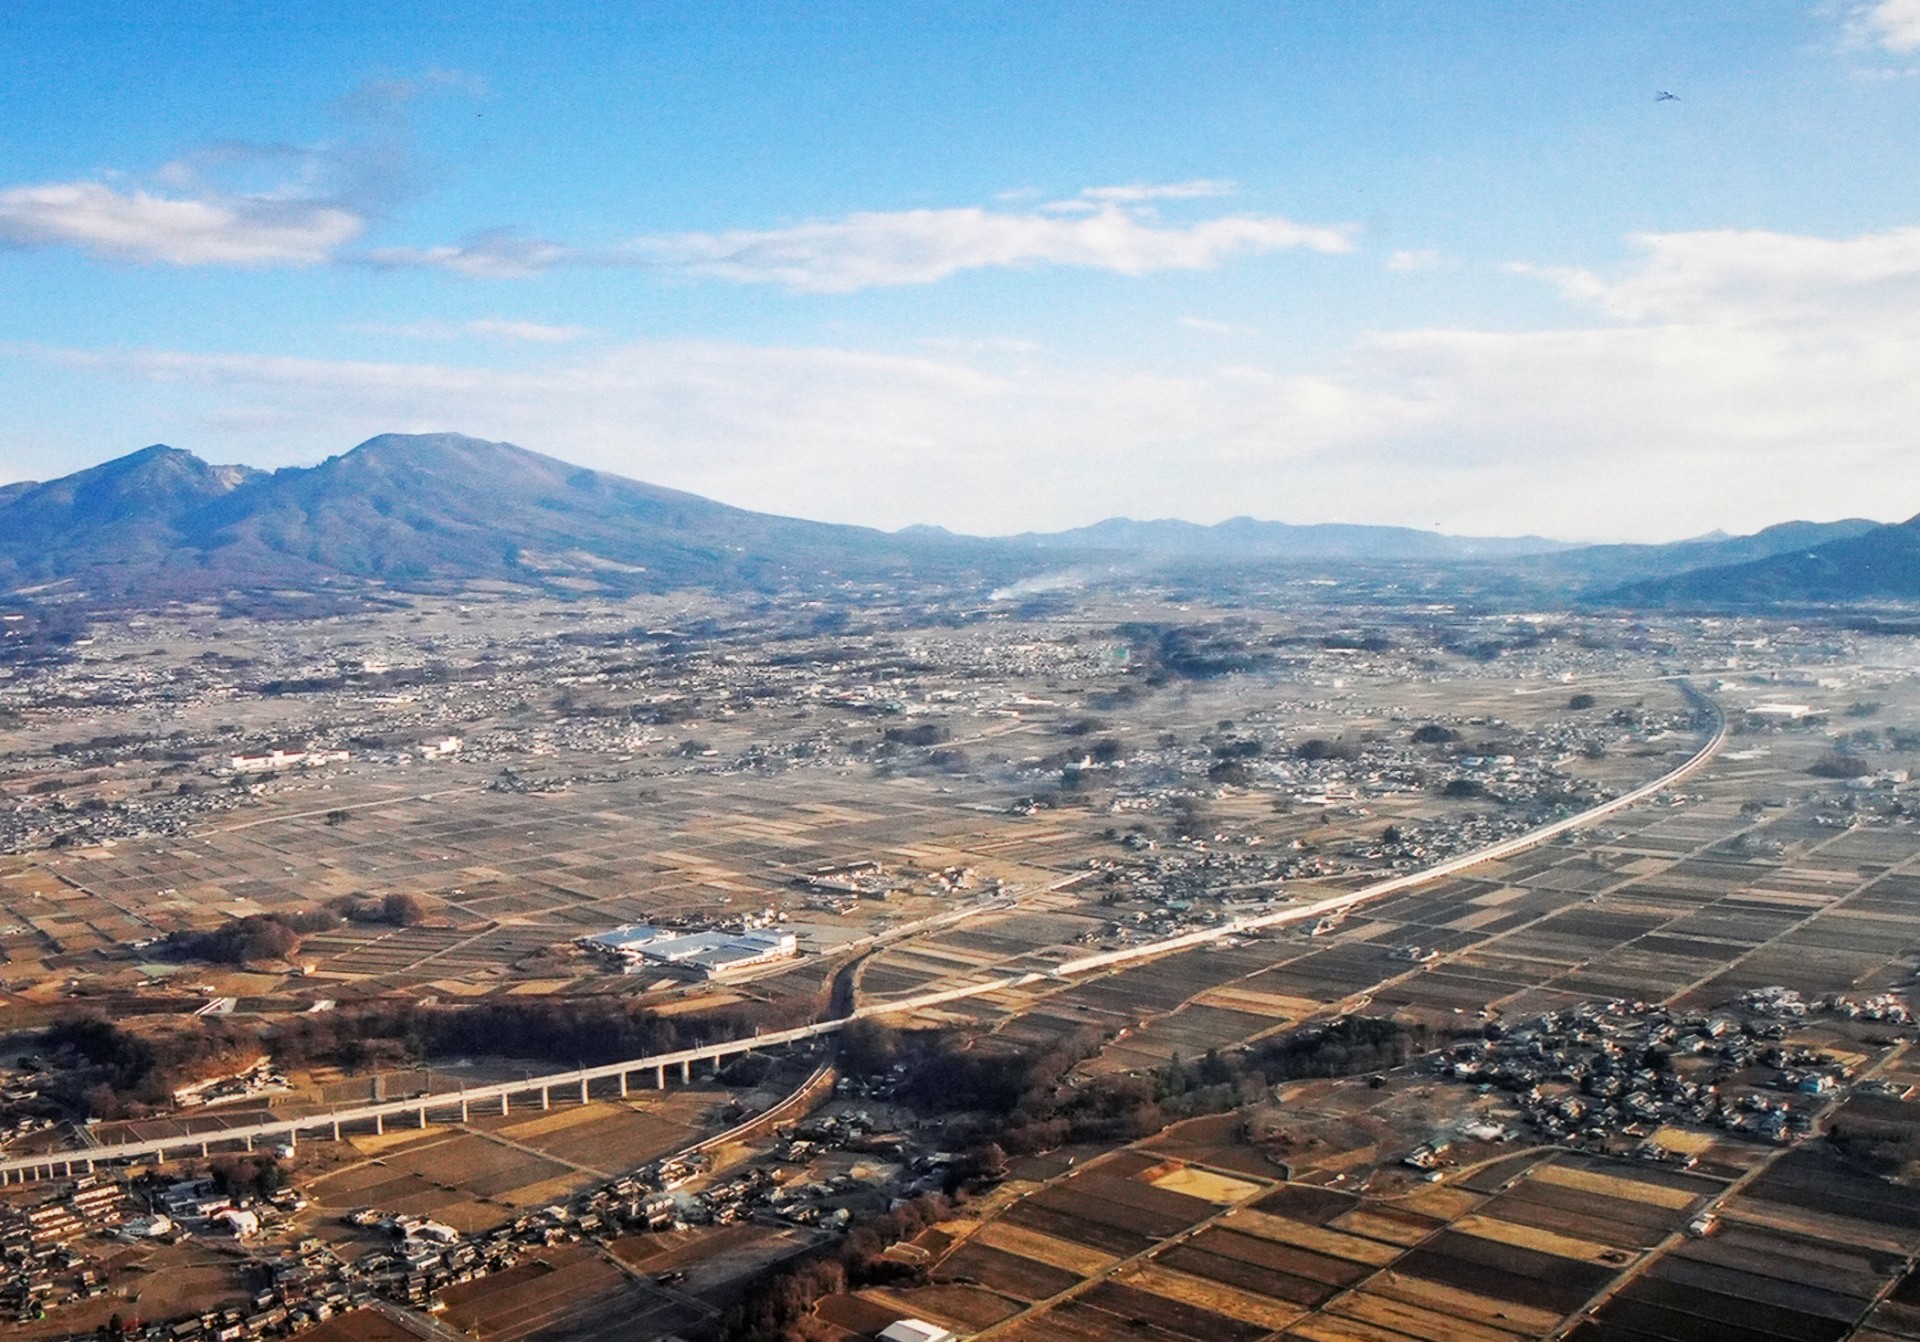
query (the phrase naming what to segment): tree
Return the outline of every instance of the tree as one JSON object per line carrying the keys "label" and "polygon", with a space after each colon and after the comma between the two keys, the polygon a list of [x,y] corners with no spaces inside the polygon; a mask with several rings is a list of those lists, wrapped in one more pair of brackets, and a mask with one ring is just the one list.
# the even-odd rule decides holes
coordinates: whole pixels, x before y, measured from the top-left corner
{"label": "tree", "polygon": [[385,896],[380,905],[381,920],[402,927],[411,927],[425,921],[429,908],[421,896],[412,892],[392,892]]}

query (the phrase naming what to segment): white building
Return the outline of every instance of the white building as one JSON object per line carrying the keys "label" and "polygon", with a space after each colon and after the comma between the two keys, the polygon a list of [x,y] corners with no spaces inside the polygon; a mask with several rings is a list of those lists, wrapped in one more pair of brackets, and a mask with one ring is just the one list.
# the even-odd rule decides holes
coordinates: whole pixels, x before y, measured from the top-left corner
{"label": "white building", "polygon": [[957,1335],[952,1331],[922,1320],[909,1318],[900,1320],[890,1325],[878,1334],[879,1342],[957,1342]]}
{"label": "white building", "polygon": [[270,773],[293,768],[307,768],[346,761],[350,754],[344,750],[287,751],[276,749],[264,755],[232,755],[227,766],[232,773],[246,775]]}
{"label": "white building", "polygon": [[795,957],[799,951],[794,933],[769,930],[737,932],[714,931],[686,933],[634,923],[579,939],[579,944],[616,960],[624,973],[636,973],[650,966],[684,967],[707,977],[719,977]]}

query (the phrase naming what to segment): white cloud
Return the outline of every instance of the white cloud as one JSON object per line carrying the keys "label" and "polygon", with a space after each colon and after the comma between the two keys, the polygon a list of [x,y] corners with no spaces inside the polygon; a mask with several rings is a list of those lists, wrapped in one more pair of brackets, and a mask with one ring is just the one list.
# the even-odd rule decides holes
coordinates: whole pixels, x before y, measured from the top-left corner
{"label": "white cloud", "polygon": [[1223,322],[1211,319],[1192,316],[1183,316],[1178,319],[1179,324],[1186,328],[1214,335],[1231,336],[1257,336],[1261,333],[1258,327]]}
{"label": "white cloud", "polygon": [[1622,320],[1711,324],[1780,324],[1829,320],[1900,320],[1920,310],[1920,228],[1903,228],[1838,240],[1761,231],[1718,230],[1634,236],[1629,242],[1642,254],[1638,269],[1614,281],[1586,269],[1522,266],[1514,269],[1548,278],[1570,298]]}
{"label": "white cloud", "polygon": [[468,331],[478,335],[507,340],[540,343],[561,343],[576,340],[589,333],[589,328],[576,325],[555,325],[524,320],[504,319],[474,319],[463,324]]}
{"label": "white cloud", "polygon": [[1143,183],[1085,188],[1074,198],[1047,203],[1043,208],[1051,212],[1089,212],[1108,206],[1138,206],[1164,200],[1191,200],[1233,195],[1237,188],[1233,182],[1213,179],[1194,179],[1178,183],[1152,184]]}
{"label": "white cloud", "polygon": [[1386,270],[1398,273],[1411,273],[1437,269],[1446,264],[1447,258],[1439,251],[1432,249],[1403,249],[1392,252],[1384,263]]}
{"label": "white cloud", "polygon": [[[460,244],[420,248],[381,248],[368,252],[363,259],[377,267],[440,269],[471,278],[500,279],[531,278],[561,265],[592,264],[593,258],[562,245],[502,229],[475,234]],[[604,262],[618,263],[615,258],[600,258]]]}
{"label": "white cloud", "polygon": [[1920,51],[1920,0],[1877,0],[1877,2],[1857,8],[1853,14],[1853,27],[1870,42],[1891,53],[1905,55]]}
{"label": "white cloud", "polygon": [[[380,266],[438,268],[473,277],[521,279],[558,266],[638,266],[687,277],[780,285],[798,293],[842,293],[868,288],[931,283],[969,270],[1046,265],[1091,268],[1132,275],[1171,270],[1203,270],[1231,257],[1298,249],[1329,253],[1351,251],[1350,228],[1304,225],[1277,216],[1245,214],[1212,218],[1183,226],[1156,223],[1115,200],[1087,200],[1087,212],[1074,217],[968,207],[868,213],[774,229],[651,235],[595,252],[504,232],[483,234],[456,246],[379,249],[366,258]],[[1113,188],[1100,190],[1198,193],[1199,183],[1165,188]]]}
{"label": "white cloud", "polygon": [[143,190],[123,191],[102,183],[82,181],[21,186],[0,190],[0,244],[18,247],[71,246],[112,259],[186,266],[222,265],[246,267],[319,265],[360,233],[364,222],[352,211],[324,202],[256,196],[198,198],[156,195]]}
{"label": "white cloud", "polygon": [[[924,520],[987,533],[1062,526],[1120,513],[1214,519],[1237,512],[1297,521],[1342,517],[1471,532],[1665,538],[1721,526],[1747,530],[1794,516],[1902,516],[1920,510],[1920,458],[1911,445],[1920,416],[1920,270],[1913,237],[1899,230],[1842,241],[1715,231],[1637,239],[1633,261],[1617,276],[1540,269],[1575,302],[1567,323],[1536,331],[1414,330],[1377,332],[1310,372],[1227,363],[1199,374],[1079,368],[1041,350],[1012,359],[957,346],[936,357],[658,341],[570,354],[549,364],[356,363],[154,353],[10,350],[37,362],[36,383],[58,376],[137,391],[143,440],[160,436],[223,458],[257,459],[262,442],[309,460],[385,429],[457,428],[757,508],[886,526]],[[128,434],[122,412],[102,410],[101,439]]]}
{"label": "white cloud", "polygon": [[116,260],[177,266],[309,267],[335,260],[379,215],[417,190],[407,106],[433,89],[484,92],[472,75],[433,69],[419,79],[372,81],[349,94],[334,108],[346,131],[340,139],[314,145],[268,144],[231,140],[204,145],[162,165],[135,185],[121,185],[121,178],[33,183],[0,188],[0,247],[68,247]]}
{"label": "white cloud", "polygon": [[1034,340],[1015,337],[954,337],[930,336],[920,338],[916,343],[923,349],[950,356],[989,355],[1003,355],[1022,356],[1047,353],[1047,346]]}
{"label": "white cloud", "polygon": [[1155,271],[1208,269],[1227,257],[1303,248],[1321,252],[1342,252],[1352,247],[1346,229],[1301,225],[1279,217],[1243,215],[1206,220],[1186,227],[1159,226],[1136,218],[1117,206],[1106,206],[1085,217],[1061,218],[969,208],[861,213],[837,220],[774,230],[675,235],[641,240],[631,246],[634,255],[656,265],[693,275],[751,283],[774,283],[802,292],[833,293],[872,287],[930,283],[963,271],[992,267],[1047,265],[1095,268],[1134,276]]}
{"label": "white cloud", "polygon": [[501,340],[546,344],[564,343],[579,339],[591,333],[590,328],[576,325],[557,325],[517,319],[482,318],[458,322],[431,320],[403,323],[357,323],[348,328],[361,333],[403,339],[426,341],[444,341],[476,336]]}
{"label": "white cloud", "polygon": [[887,525],[928,519],[982,531],[1011,531],[1055,521],[1065,507],[1076,521],[1126,509],[1204,506],[1195,483],[1269,471],[1383,427],[1390,412],[1329,381],[1236,368],[1201,377],[1076,372],[1020,359],[997,371],[961,361],[814,348],[757,348],[694,342],[647,342],[548,367],[316,360],[166,352],[12,351],[78,375],[134,385],[155,422],[140,429],[220,456],[258,459],[263,439],[296,460],[317,458],[377,432],[454,428],[527,446],[587,464],[771,511]]}

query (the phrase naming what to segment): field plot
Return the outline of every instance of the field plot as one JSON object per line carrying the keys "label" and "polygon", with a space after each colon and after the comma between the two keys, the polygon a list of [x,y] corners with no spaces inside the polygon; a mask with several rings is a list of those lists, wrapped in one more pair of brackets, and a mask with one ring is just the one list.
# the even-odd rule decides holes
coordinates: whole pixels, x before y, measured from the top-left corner
{"label": "field plot", "polygon": [[1572,1335],[1584,1342],[1645,1337],[1687,1339],[1706,1335],[1734,1339],[1780,1337],[1805,1342],[1827,1342],[1847,1336],[1882,1292],[1903,1273],[1920,1241],[1920,1207],[1909,1190],[1888,1186],[1814,1149],[1788,1153],[1720,1208],[1722,1224],[1708,1237],[1680,1241]]}
{"label": "field plot", "polygon": [[530,1261],[471,1283],[449,1287],[444,1293],[447,1322],[484,1342],[513,1342],[538,1334],[550,1335],[565,1331],[569,1323],[583,1321],[631,1306],[646,1314],[661,1303],[652,1292],[640,1287],[613,1262],[589,1246],[565,1245],[544,1250]]}
{"label": "field plot", "polygon": [[[1677,1233],[1707,1200],[1725,1193],[1723,1180],[1641,1163],[1566,1152],[1534,1152],[1489,1162],[1469,1179],[1377,1198],[1320,1185],[1247,1178],[1225,1160],[1192,1165],[1172,1153],[1223,1153],[1237,1138],[1221,1117],[1197,1120],[1080,1168],[1034,1161],[1023,1173],[1045,1179],[965,1239],[935,1268],[935,1279],[974,1286],[1016,1307],[991,1333],[1012,1338],[1134,1336],[1210,1339],[1275,1334],[1317,1342],[1444,1338],[1496,1342],[1545,1334],[1607,1293],[1653,1247],[1676,1241],[1681,1246],[1635,1282],[1703,1281],[1703,1270],[1777,1254],[1786,1265],[1793,1250],[1761,1241],[1785,1232],[1751,1227],[1738,1206],[1796,1194],[1811,1176],[1763,1177],[1725,1214],[1740,1227],[1703,1241]],[[1867,1300],[1902,1257],[1886,1249],[1838,1249],[1822,1259]],[[1872,1215],[1896,1221],[1907,1215],[1883,1195]]]}
{"label": "field plot", "polygon": [[701,1115],[717,1098],[711,1093],[680,1091],[627,1106],[603,1102],[562,1108],[536,1117],[477,1117],[466,1127],[394,1131],[384,1139],[361,1140],[371,1158],[312,1180],[307,1186],[315,1204],[331,1212],[369,1206],[388,1212],[433,1216],[465,1232],[482,1230],[512,1219],[518,1212],[562,1199],[573,1191],[687,1145],[701,1129]]}

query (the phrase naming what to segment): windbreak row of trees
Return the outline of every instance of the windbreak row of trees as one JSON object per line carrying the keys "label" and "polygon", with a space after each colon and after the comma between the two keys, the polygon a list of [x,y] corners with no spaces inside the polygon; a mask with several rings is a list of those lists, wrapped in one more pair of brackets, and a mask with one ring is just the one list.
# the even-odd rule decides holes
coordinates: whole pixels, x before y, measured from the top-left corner
{"label": "windbreak row of trees", "polygon": [[426,898],[411,892],[394,892],[378,899],[368,896],[345,896],[322,908],[296,913],[258,914],[232,920],[208,931],[180,931],[168,936],[164,950],[173,957],[233,965],[288,959],[298,952],[304,935],[333,928],[345,921],[406,927],[417,925],[429,915]]}
{"label": "windbreak row of trees", "polygon": [[47,1032],[42,1046],[55,1067],[45,1089],[51,1098],[89,1117],[122,1118],[168,1102],[176,1088],[266,1055],[283,1068],[324,1063],[351,1069],[466,1057],[509,1057],[559,1068],[597,1064],[749,1036],[768,1021],[752,1010],[663,1017],[618,997],[489,1002],[465,1006],[424,1006],[413,1003],[383,1003],[291,1018],[268,1031],[228,1018],[198,1018],[157,1029],[135,1030],[95,1015],[62,1019]]}
{"label": "windbreak row of trees", "polygon": [[324,1062],[351,1068],[379,1061],[493,1056],[528,1059],[565,1066],[590,1066],[748,1036],[768,1022],[760,1011],[741,1009],[693,1015],[661,1016],[621,997],[489,1001],[465,1006],[424,1006],[408,1002],[384,1003],[347,1010],[296,1017],[276,1028],[271,1040],[276,1058],[288,1066]]}

